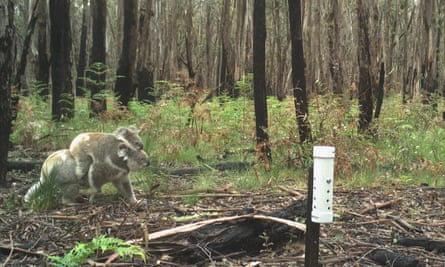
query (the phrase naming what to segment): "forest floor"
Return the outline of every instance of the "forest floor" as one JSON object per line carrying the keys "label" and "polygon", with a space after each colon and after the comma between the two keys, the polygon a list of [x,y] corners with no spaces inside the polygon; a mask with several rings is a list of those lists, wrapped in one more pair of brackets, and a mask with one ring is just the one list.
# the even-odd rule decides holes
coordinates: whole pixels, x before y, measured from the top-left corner
{"label": "forest floor", "polygon": [[[7,266],[43,266],[47,260],[44,254],[63,256],[79,242],[89,242],[93,238],[102,234],[128,241],[132,240],[146,251],[147,258],[145,264],[138,255],[132,259],[118,259],[111,253],[92,255],[84,266],[100,266],[108,260],[110,266],[304,266],[304,239],[296,237],[278,246],[267,241],[267,232],[261,237],[264,241],[263,249],[247,256],[242,250],[223,255],[205,248],[205,244],[195,244],[202,252],[202,258],[193,263],[185,262],[183,258],[169,255],[169,251],[173,251],[186,243],[190,245],[194,240],[169,242],[163,241],[163,250],[153,248],[161,242],[145,242],[148,235],[158,231],[205,220],[245,213],[246,208],[257,213],[273,211],[287,206],[291,203],[307,198],[305,190],[295,190],[291,188],[280,187],[270,191],[238,192],[233,191],[192,193],[183,192],[155,193],[150,197],[136,190],[137,199],[147,199],[147,202],[135,208],[125,204],[122,200],[105,196],[94,204],[84,203],[41,212],[31,212],[22,206],[19,199],[14,207],[6,208],[6,202],[11,200],[10,193],[12,189],[1,189],[0,194],[0,262]],[[337,187],[334,196],[335,219],[333,224],[322,224],[320,228],[320,263],[324,266],[445,266],[445,188],[419,187],[399,188],[395,186],[369,189],[344,190]],[[25,180],[22,174],[11,173],[18,186]],[[417,239],[415,246],[404,246],[411,244],[412,239]],[[378,257],[387,258],[379,263]],[[296,218],[299,222],[304,222],[304,218]]]}

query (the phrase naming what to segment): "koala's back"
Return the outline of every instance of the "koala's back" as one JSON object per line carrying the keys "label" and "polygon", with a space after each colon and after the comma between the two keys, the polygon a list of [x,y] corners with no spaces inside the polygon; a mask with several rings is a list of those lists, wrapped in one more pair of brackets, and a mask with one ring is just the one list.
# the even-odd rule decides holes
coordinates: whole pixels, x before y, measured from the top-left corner
{"label": "koala's back", "polygon": [[117,145],[120,141],[118,137],[113,134],[107,133],[83,133],[77,136],[71,143],[69,149],[74,158],[81,157],[85,157],[89,156],[94,161],[103,162],[106,156],[107,155],[116,153]]}

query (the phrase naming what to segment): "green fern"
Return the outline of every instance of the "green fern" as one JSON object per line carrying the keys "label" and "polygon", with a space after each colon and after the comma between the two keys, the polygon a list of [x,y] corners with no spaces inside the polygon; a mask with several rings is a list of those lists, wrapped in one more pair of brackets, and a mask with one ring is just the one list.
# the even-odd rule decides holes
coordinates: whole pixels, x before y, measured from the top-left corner
{"label": "green fern", "polygon": [[54,266],[60,267],[65,266],[78,266],[82,264],[90,257],[98,252],[104,253],[108,251],[113,251],[117,253],[122,258],[127,259],[131,259],[135,256],[140,256],[146,262],[146,256],[144,250],[139,246],[130,244],[118,238],[110,237],[106,237],[102,235],[87,243],[77,243],[75,247],[68,253],[64,257],[54,256],[47,255],[49,265]]}

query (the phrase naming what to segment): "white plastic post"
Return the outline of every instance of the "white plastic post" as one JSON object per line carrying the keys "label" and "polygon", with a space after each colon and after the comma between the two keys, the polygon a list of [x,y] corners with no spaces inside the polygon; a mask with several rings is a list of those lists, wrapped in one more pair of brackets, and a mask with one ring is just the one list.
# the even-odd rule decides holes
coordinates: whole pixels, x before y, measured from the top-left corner
{"label": "white plastic post", "polygon": [[335,147],[329,146],[314,146],[313,151],[314,164],[313,181],[313,192],[312,211],[311,216],[312,222],[321,223],[329,223],[333,221],[333,195],[334,173],[334,169]]}

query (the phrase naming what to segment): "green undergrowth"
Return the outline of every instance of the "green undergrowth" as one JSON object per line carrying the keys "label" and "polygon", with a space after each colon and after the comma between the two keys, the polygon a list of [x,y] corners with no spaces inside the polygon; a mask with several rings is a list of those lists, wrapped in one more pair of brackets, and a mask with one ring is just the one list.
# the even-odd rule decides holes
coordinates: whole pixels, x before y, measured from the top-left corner
{"label": "green undergrowth", "polygon": [[[141,128],[141,134],[153,168],[203,167],[226,161],[243,161],[256,164],[247,171],[229,170],[221,173],[210,169],[190,178],[173,177],[150,170],[132,174],[135,185],[146,190],[159,183],[158,191],[180,190],[185,188],[200,191],[228,186],[233,190],[255,190],[275,187],[279,185],[301,188],[306,186],[307,170],[312,163],[310,157],[313,145],[330,145],[336,147],[335,178],[337,186],[354,187],[386,186],[391,184],[414,185],[426,183],[432,186],[444,186],[445,131],[441,113],[415,99],[406,105],[402,105],[401,96],[394,94],[384,98],[381,117],[372,123],[374,136],[367,136],[357,133],[358,104],[354,101],[347,101],[329,94],[311,98],[309,118],[312,126],[313,144],[300,145],[293,101],[290,97],[282,102],[270,96],[268,100],[269,127],[267,131],[270,137],[273,161],[271,171],[266,172],[251,150],[255,147],[255,125],[252,99],[244,97],[233,99],[223,96],[197,104],[192,112],[185,93],[175,88],[174,94],[166,94],[154,104],[129,103],[128,109],[118,109],[112,96],[108,100],[109,112],[97,118],[89,118],[88,103],[83,97],[76,100],[76,117],[67,122],[50,122],[50,103],[32,95],[24,98],[12,138],[13,143],[41,151],[50,151],[67,147],[72,139],[80,132],[97,131],[112,132],[117,126],[136,125]],[[442,110],[441,100],[438,109]]]}

